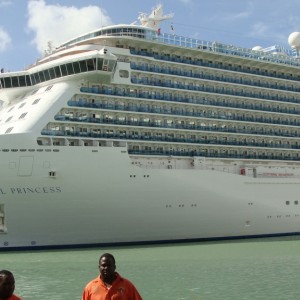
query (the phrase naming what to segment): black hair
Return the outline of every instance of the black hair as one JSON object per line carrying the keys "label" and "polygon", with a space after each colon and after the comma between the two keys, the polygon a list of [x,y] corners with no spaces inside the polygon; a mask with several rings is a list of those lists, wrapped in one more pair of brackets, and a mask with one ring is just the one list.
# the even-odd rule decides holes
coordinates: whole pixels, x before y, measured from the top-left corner
{"label": "black hair", "polygon": [[103,257],[109,258],[112,259],[112,260],[115,265],[115,259],[113,255],[109,253],[105,253],[101,255],[99,259],[99,263]]}
{"label": "black hair", "polygon": [[4,275],[9,276],[13,276],[13,273],[7,270],[1,270],[0,272],[0,276],[1,274]]}

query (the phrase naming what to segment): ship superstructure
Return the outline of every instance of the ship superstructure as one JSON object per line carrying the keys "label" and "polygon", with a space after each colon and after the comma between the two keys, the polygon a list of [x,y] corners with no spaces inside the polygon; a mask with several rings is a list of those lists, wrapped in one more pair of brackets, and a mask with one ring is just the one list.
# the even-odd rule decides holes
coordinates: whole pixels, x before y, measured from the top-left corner
{"label": "ship superstructure", "polygon": [[300,159],[299,155],[300,117],[300,61],[291,52],[278,47],[247,49],[164,33],[159,30],[159,23],[173,14],[164,15],[160,4],[148,15],[140,14],[141,25],[115,25],[102,28],[70,40],[24,71],[0,74],[0,98],[3,102],[0,115],[0,175],[0,249],[76,246],[82,245],[146,243],[296,234],[300,233]]}

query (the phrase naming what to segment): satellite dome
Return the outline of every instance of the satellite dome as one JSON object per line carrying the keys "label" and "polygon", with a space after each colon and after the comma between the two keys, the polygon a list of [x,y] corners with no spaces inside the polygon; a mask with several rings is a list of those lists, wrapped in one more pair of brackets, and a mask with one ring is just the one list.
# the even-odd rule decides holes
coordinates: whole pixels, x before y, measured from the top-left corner
{"label": "satellite dome", "polygon": [[260,46],[256,46],[252,48],[252,50],[257,51],[261,51],[263,48]]}
{"label": "satellite dome", "polygon": [[300,32],[294,32],[290,34],[288,38],[288,42],[290,46],[294,49],[300,48]]}

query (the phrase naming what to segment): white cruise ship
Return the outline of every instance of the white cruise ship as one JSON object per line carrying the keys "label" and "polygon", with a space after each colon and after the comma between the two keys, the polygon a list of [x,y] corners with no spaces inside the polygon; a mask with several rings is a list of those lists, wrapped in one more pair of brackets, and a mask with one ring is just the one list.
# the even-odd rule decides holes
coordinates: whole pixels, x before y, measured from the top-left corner
{"label": "white cruise ship", "polygon": [[247,49],[160,32],[158,23],[173,16],[163,14],[162,5],[157,5],[150,15],[144,14],[139,15],[140,24],[107,26],[77,37],[65,43],[24,71],[16,72],[1,72],[0,77],[0,98],[2,103],[0,117],[0,250],[107,245],[121,245],[296,235],[300,233],[300,63],[296,54],[300,44],[300,33],[292,33],[289,39],[294,50],[287,51],[278,47]]}

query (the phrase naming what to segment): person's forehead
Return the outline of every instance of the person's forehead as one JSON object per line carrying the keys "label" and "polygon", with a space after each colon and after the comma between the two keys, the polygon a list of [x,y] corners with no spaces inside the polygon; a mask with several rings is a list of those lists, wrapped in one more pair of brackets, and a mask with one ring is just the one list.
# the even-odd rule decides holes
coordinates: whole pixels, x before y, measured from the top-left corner
{"label": "person's forehead", "polygon": [[113,259],[111,257],[107,256],[108,257],[105,256],[101,258],[99,262],[102,263],[113,263]]}
{"label": "person's forehead", "polygon": [[0,274],[0,279],[3,280],[7,278],[7,275],[5,274]]}
{"label": "person's forehead", "polygon": [[0,274],[0,280],[1,282],[5,281],[14,282],[14,277],[11,275],[4,274]]}

